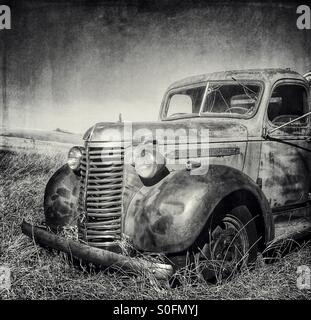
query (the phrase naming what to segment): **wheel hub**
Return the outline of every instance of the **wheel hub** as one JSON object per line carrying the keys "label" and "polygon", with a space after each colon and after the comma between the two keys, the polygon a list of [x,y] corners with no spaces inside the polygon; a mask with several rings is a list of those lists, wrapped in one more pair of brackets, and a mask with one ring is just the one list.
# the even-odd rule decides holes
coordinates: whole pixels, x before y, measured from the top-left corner
{"label": "wheel hub", "polygon": [[210,236],[209,242],[205,244],[201,253],[201,260],[205,260],[205,267],[209,273],[211,270],[215,273],[220,273],[232,274],[234,270],[237,270],[247,260],[248,244],[248,238],[246,230],[241,221],[234,217],[227,215],[214,229],[211,233]]}

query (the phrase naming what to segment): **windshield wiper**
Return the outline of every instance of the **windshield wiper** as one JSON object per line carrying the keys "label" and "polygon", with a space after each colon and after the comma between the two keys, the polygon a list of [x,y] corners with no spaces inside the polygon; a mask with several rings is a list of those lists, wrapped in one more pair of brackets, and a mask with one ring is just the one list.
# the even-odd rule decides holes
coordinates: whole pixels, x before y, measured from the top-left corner
{"label": "windshield wiper", "polygon": [[[245,93],[248,97],[249,98],[255,100],[257,103],[257,93],[246,86],[236,79],[237,78],[231,77],[234,81],[238,83],[243,89]],[[253,97],[246,91],[249,91],[254,94],[256,95]]]}

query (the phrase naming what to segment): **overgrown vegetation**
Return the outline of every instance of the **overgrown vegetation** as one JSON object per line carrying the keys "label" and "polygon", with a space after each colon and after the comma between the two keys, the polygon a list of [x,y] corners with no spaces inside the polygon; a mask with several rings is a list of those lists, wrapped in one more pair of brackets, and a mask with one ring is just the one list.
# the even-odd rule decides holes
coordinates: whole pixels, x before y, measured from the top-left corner
{"label": "overgrown vegetation", "polygon": [[114,272],[89,270],[85,271],[71,266],[64,255],[44,249],[35,245],[32,241],[21,233],[20,225],[24,218],[31,222],[40,223],[43,219],[43,195],[45,185],[55,170],[61,166],[65,160],[64,155],[46,156],[35,154],[0,152],[0,266],[5,265],[11,267],[12,277],[12,286],[10,291],[0,291],[0,297],[4,299],[311,299],[311,290],[299,290],[296,285],[297,276],[296,271],[298,266],[303,265],[311,266],[311,243],[305,243],[299,248],[281,257],[271,264],[267,264],[260,256],[255,270],[245,270],[231,281],[227,281],[214,285],[208,285],[201,280],[194,281],[185,273],[180,276],[181,284],[174,288],[165,283],[160,283],[143,275],[131,276]]}

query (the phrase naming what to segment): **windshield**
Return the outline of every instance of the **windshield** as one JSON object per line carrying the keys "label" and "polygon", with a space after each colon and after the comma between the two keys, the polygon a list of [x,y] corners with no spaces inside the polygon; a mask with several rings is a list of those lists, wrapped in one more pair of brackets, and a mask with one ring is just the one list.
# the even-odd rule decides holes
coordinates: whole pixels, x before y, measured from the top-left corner
{"label": "windshield", "polygon": [[177,89],[169,93],[166,105],[166,112],[165,116],[167,119],[188,116],[199,116],[200,114],[204,114],[204,116],[213,116],[217,115],[243,117],[250,117],[256,110],[261,92],[261,86],[258,84],[250,83],[233,79],[235,82],[210,82],[206,85],[202,84],[194,87]]}

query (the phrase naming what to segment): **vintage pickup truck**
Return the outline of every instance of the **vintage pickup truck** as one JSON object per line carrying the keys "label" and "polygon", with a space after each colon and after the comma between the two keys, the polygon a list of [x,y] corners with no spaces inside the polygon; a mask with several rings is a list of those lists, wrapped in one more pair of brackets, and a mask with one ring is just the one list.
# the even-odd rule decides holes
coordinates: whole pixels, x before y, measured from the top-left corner
{"label": "vintage pickup truck", "polygon": [[[288,69],[261,69],[219,72],[190,77],[172,84],[165,93],[160,109],[159,120],[154,122],[129,123],[120,121],[115,123],[101,122],[96,124],[85,133],[83,146],[74,147],[69,151],[68,162],[53,175],[46,187],[44,205],[46,228],[32,226],[24,221],[22,225],[23,232],[40,243],[70,253],[77,258],[108,266],[114,265],[128,268],[152,270],[158,278],[170,276],[178,266],[182,265],[186,257],[192,256],[203,265],[202,274],[210,278],[210,262],[221,266],[221,270],[226,271],[255,262],[258,253],[277,240],[303,234],[310,230],[311,144],[309,91],[310,87],[310,73],[304,76]],[[139,253],[164,256],[163,262],[147,261],[134,257]],[[62,237],[55,231],[71,228],[77,229],[76,239]],[[134,249],[135,254],[124,254],[122,245],[124,241]]]}

